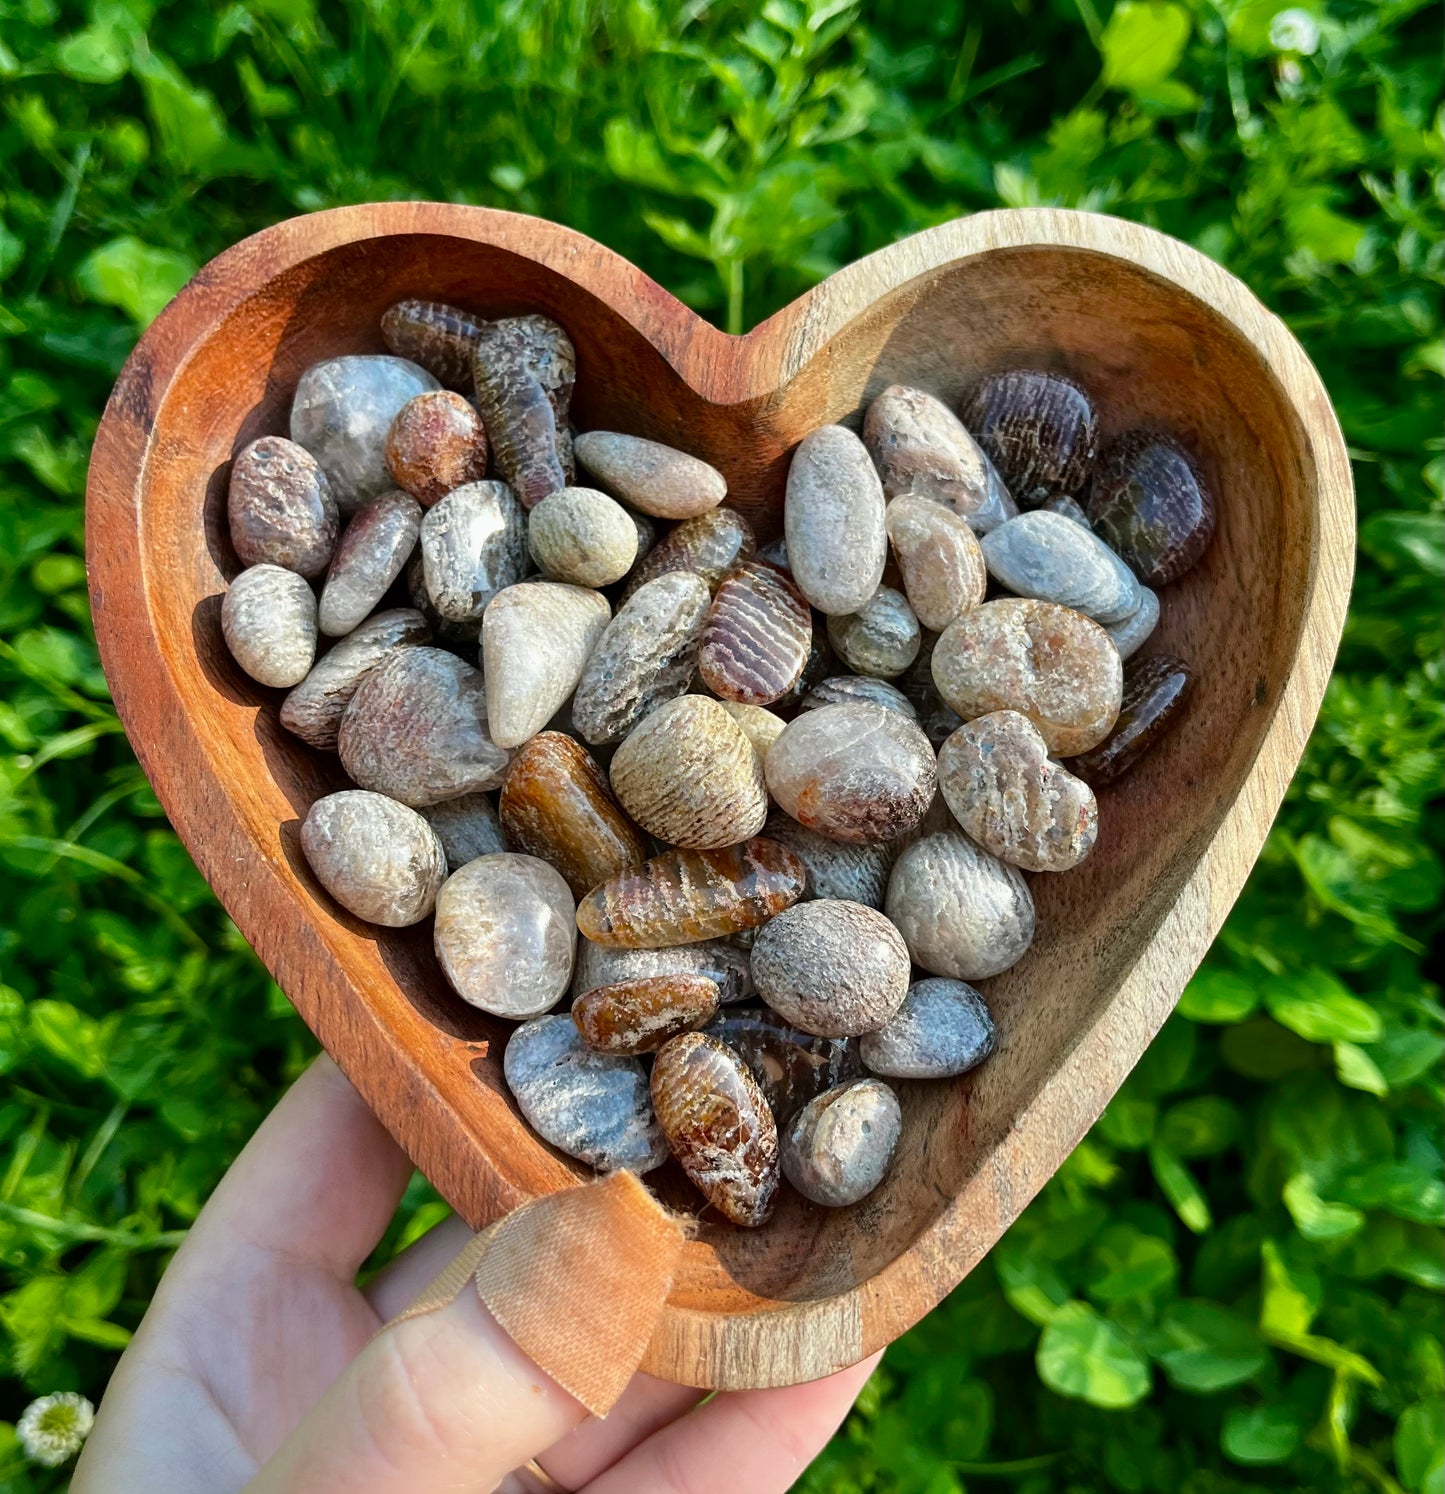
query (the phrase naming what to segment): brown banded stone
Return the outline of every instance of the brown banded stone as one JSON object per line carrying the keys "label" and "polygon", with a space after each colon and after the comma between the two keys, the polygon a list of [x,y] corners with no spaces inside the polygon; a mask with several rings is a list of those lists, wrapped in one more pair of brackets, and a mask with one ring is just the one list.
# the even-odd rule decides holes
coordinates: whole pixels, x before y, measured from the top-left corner
{"label": "brown banded stone", "polygon": [[856,613],[879,588],[887,555],[883,488],[861,439],[845,426],[829,425],[812,432],[798,444],[789,467],[784,504],[785,537],[793,581],[806,599],[828,616]]}
{"label": "brown banded stone", "polygon": [[1192,687],[1191,667],[1175,656],[1163,654],[1132,660],[1124,672],[1122,703],[1114,728],[1105,740],[1070,761],[1069,767],[1094,788],[1102,788],[1122,778],[1155,743],[1178,724]]}
{"label": "brown banded stone", "polygon": [[1122,666],[1117,649],[1102,626],[1067,607],[1048,602],[1009,598],[986,603],[965,614],[940,636],[932,657],[933,678],[943,699],[966,721],[1000,710],[1016,710],[1029,717],[1042,734],[1052,753],[1067,757],[1087,750],[1108,735],[1118,714],[1122,685]]}
{"label": "brown banded stone", "polygon": [[902,674],[916,658],[921,642],[921,628],[905,597],[894,589],[885,586],[879,588],[860,610],[846,616],[830,616],[827,625],[829,639],[836,653],[858,674],[889,678]]}
{"label": "brown banded stone", "polygon": [[703,1029],[738,1054],[760,1086],[779,1125],[785,1125],[796,1111],[817,1095],[838,1084],[864,1075],[858,1038],[823,1037],[792,1027],[767,1007],[745,1007],[726,1011]]}
{"label": "brown banded stone", "polygon": [[271,563],[312,579],[325,571],[335,547],[339,530],[339,512],[325,473],[308,450],[281,436],[264,436],[246,446],[234,459],[228,489],[228,520],[233,546],[244,566]]}
{"label": "brown banded stone", "polygon": [[628,867],[642,865],[649,852],[644,838],[619,807],[603,771],[577,741],[557,731],[543,731],[519,747],[508,768],[499,799],[500,822],[509,847],[545,861],[561,873],[576,898]]}
{"label": "brown banded stone", "polygon": [[380,327],[383,340],[390,352],[421,366],[449,388],[467,392],[473,388],[473,357],[476,342],[483,324],[481,319],[448,304],[417,299],[408,299],[392,304],[382,315]]}
{"label": "brown banded stone", "polygon": [[662,948],[725,936],[764,922],[801,898],[807,881],[803,864],[792,852],[774,842],[756,838],[718,850],[671,850],[649,860],[643,867],[621,873],[587,895],[578,907],[578,928],[589,940],[609,947]]}
{"label": "brown banded stone", "polygon": [[902,497],[891,502],[886,511],[886,528],[897,560],[907,598],[921,627],[940,632],[961,614],[984,600],[988,575],[979,542],[969,524],[947,508],[926,498]]}
{"label": "brown banded stone", "polygon": [[802,825],[781,810],[774,810],[764,828],[764,835],[793,851],[804,864],[808,879],[806,898],[843,899],[875,908],[882,906],[894,852],[892,846],[886,843],[863,845],[831,839]]}
{"label": "brown banded stone", "polygon": [[497,466],[524,508],[530,509],[568,483],[559,442],[566,425],[575,375],[575,351],[565,331],[556,323],[541,315],[526,315],[483,324],[476,339],[473,365],[477,398]]}
{"label": "brown banded stone", "polygon": [[936,793],[936,771],[934,751],[918,725],[896,711],[869,704],[825,706],[795,717],[769,751],[765,767],[768,786],[777,804],[798,822],[831,838],[858,843],[885,842],[910,831],[921,821]]}
{"label": "brown banded stone", "polygon": [[652,1052],[678,1033],[702,1029],[716,1014],[720,1003],[717,983],[702,975],[682,974],[651,977],[595,988],[573,1002],[572,1018],[588,1045],[602,1052],[632,1055]]}
{"label": "brown banded stone", "polygon": [[266,562],[243,570],[232,582],[223,597],[221,611],[222,633],[231,655],[246,674],[262,685],[285,688],[299,684],[311,669],[317,646],[317,602],[308,582],[297,573]]}
{"label": "brown banded stone", "polygon": [[863,703],[877,705],[899,712],[912,721],[917,719],[917,712],[913,704],[901,690],[887,681],[877,677],[860,675],[856,676],[834,676],[823,680],[811,689],[798,705],[800,713],[830,705]]}
{"label": "brown banded stone", "polygon": [[302,853],[323,886],[343,907],[365,921],[385,927],[407,927],[430,915],[446,874],[446,860],[440,841],[417,812],[380,794],[356,789],[329,794],[313,803],[300,829]]}
{"label": "brown banded stone", "polygon": [[1080,491],[1088,480],[1098,444],[1098,420],[1089,397],[1079,385],[1065,376],[1038,370],[1020,369],[987,376],[968,394],[959,413],[1020,506],[1032,509],[1057,494],[1072,495]]}
{"label": "brown banded stone", "polygon": [[722,507],[681,522],[664,536],[632,570],[623,593],[623,601],[627,600],[642,586],[664,574],[675,571],[690,571],[701,577],[710,591],[715,589],[724,576],[752,557],[756,544],[752,528],[742,516],[730,508]]}
{"label": "brown banded stone", "polygon": [[488,445],[481,419],[470,402],[452,390],[436,390],[415,397],[401,408],[389,429],[385,444],[386,465],[398,487],[412,495],[425,509],[431,507],[456,488],[486,478]]}
{"label": "brown banded stone", "polygon": [[808,1200],[826,1207],[845,1207],[861,1201],[879,1185],[890,1168],[901,1134],[902,1114],[898,1099],[890,1087],[878,1079],[868,1078],[835,1087],[809,1102],[796,1114],[782,1139],[780,1158],[783,1174]]}
{"label": "brown banded stone", "polygon": [[637,528],[628,512],[607,494],[591,488],[567,487],[543,499],[531,512],[528,519],[528,543],[533,560],[547,577],[579,586],[602,587],[621,579],[631,569],[637,554]]}
{"label": "brown banded stone", "polygon": [[796,588],[774,568],[751,561],[731,572],[719,585],[704,623],[698,656],[698,671],[704,683],[719,698],[752,705],[768,705],[784,696],[801,675],[812,645],[811,609]]}
{"label": "brown banded stone", "polygon": [[924,1079],[955,1077],[973,1068],[990,1055],[995,1045],[995,1027],[991,1014],[978,992],[964,981],[932,976],[912,984],[899,1011],[881,1028],[860,1038],[860,1055],[867,1070],[889,1078]]}
{"label": "brown banded stone", "polygon": [[415,499],[401,491],[391,491],[371,500],[352,515],[333,554],[321,595],[318,616],[320,630],[331,637],[343,637],[359,626],[378,604],[405,567],[416,545],[423,514]]}
{"label": "brown banded stone", "polygon": [[470,483],[449,492],[424,515],[419,531],[423,589],[427,600],[442,621],[461,627],[475,637],[486,607],[498,593],[521,581],[528,571],[527,517],[507,484],[490,480]]}
{"label": "brown banded stone", "polygon": [[692,518],[718,507],[727,495],[726,482],[719,471],[696,457],[644,438],[613,432],[593,431],[577,435],[575,442],[577,460],[612,493],[642,513],[671,521]]}
{"label": "brown banded stone", "polygon": [[1097,533],[1115,550],[1141,581],[1154,588],[1170,583],[1196,565],[1213,539],[1216,505],[1205,479],[1183,446],[1164,434],[1135,430],[1116,440],[1101,456],[1088,501],[1088,516]]}
{"label": "brown banded stone", "polygon": [[1049,757],[1046,742],[1028,718],[1015,711],[1001,711],[975,719],[952,734],[940,749],[938,765],[940,789],[958,825],[985,849],[1002,860],[1033,872],[1062,872],[1077,865],[1092,851],[1099,826],[1096,799],[1090,787]]}
{"label": "brown banded stone", "polygon": [[732,1223],[756,1228],[770,1217],[779,1177],[777,1126],[757,1082],[736,1054],[714,1038],[692,1031],[670,1039],[658,1052],[653,1064],[650,1086],[654,1111],[671,1151],[700,1192]]}
{"label": "brown banded stone", "polygon": [[891,501],[914,497],[940,505],[965,521],[976,533],[984,533],[1017,513],[1017,507],[994,467],[958,417],[939,400],[924,391],[895,384],[876,396],[865,417],[862,437],[880,473],[886,497]]}
{"label": "brown banded stone", "polygon": [[596,988],[665,976],[704,976],[714,983],[724,1004],[736,1003],[754,995],[748,954],[727,938],[717,938],[660,949],[605,947],[579,936],[573,984],[574,1001]]}
{"label": "brown banded stone", "polygon": [[767,817],[767,790],[761,764],[748,738],[717,701],[698,695],[686,695],[657,707],[643,718],[618,748],[609,767],[612,786],[621,804],[638,824],[667,844],[696,849],[727,847],[758,833]]}

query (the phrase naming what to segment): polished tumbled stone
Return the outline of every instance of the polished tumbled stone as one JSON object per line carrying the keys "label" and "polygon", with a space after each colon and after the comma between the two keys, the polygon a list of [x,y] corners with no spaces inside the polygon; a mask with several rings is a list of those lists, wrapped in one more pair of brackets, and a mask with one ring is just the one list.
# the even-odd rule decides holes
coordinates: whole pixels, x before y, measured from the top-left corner
{"label": "polished tumbled stone", "polygon": [[754,994],[748,953],[722,937],[660,949],[609,948],[579,936],[572,993],[576,1000],[598,987],[673,975],[694,975],[706,977],[717,986],[723,1004],[739,1002]]}
{"label": "polished tumbled stone", "polygon": [[726,482],[719,471],[700,459],[651,440],[615,432],[593,431],[580,434],[575,443],[577,460],[611,492],[640,512],[665,520],[690,519],[719,506],[727,495]]}
{"label": "polished tumbled stone", "polygon": [[1140,585],[1141,603],[1134,613],[1118,622],[1107,627],[1107,631],[1114,642],[1122,660],[1128,661],[1154,632],[1161,618],[1161,604],[1159,596],[1153,589]]}
{"label": "polished tumbled stone", "polygon": [[826,706],[795,717],[769,751],[765,765],[768,787],[779,806],[800,823],[834,839],[863,843],[888,841],[913,829],[926,813],[936,790],[935,753],[919,726],[898,712],[872,704]]}
{"label": "polished tumbled stone", "polygon": [[1030,717],[1055,755],[1068,756],[1087,750],[1108,735],[1118,713],[1122,687],[1122,666],[1117,649],[1103,627],[1070,608],[1037,600],[1003,599],[987,603],[965,614],[939,637],[932,656],[932,674],[941,697],[965,721],[999,710],[1016,710]]}
{"label": "polished tumbled stone", "polygon": [[704,1027],[716,1014],[720,1003],[718,985],[704,975],[676,974],[637,979],[595,988],[573,1002],[572,1018],[588,1044],[599,1051],[634,1055],[654,1051],[672,1036]]}
{"label": "polished tumbled stone", "polygon": [[222,599],[221,624],[224,639],[236,663],[258,684],[286,688],[299,684],[311,669],[317,646],[317,608],[315,596],[306,580],[295,572],[270,564],[259,564],[239,573]]}
{"label": "polished tumbled stone", "polygon": [[233,545],[244,566],[271,563],[311,579],[324,573],[335,547],[339,530],[338,508],[324,471],[307,450],[280,436],[264,436],[245,447],[233,460],[228,492],[228,522]]}
{"label": "polished tumbled stone", "polygon": [[510,756],[489,735],[482,674],[446,651],[430,647],[409,647],[400,649],[366,675],[347,708],[337,740],[343,766],[355,782],[417,808],[500,786]]}
{"label": "polished tumbled stone", "polygon": [[452,871],[481,856],[509,850],[496,809],[487,793],[472,793],[425,807],[419,811],[435,831],[446,853],[448,869]]}
{"label": "polished tumbled stone", "polygon": [[1057,513],[1041,510],[1020,515],[984,537],[981,549],[990,574],[1001,586],[1019,596],[1054,602],[1075,609],[1108,627],[1135,613],[1142,601],[1141,589],[1132,572],[1114,552],[1086,528]]}
{"label": "polished tumbled stone", "polygon": [[878,589],[859,611],[845,616],[830,616],[827,625],[829,639],[837,655],[859,674],[893,679],[906,670],[917,656],[921,642],[921,631],[918,620],[902,593],[887,586]]}
{"label": "polished tumbled stone", "polygon": [[319,603],[319,627],[327,636],[340,637],[350,633],[368,617],[404,569],[415,548],[422,521],[422,510],[414,498],[398,490],[380,495],[353,514],[341,536],[330,565]]}
{"label": "polished tumbled stone", "polygon": [[342,515],[349,513],[395,486],[385,461],[385,440],[396,414],[415,396],[440,387],[437,380],[423,368],[404,359],[390,356],[350,355],[314,364],[303,373],[297,385],[290,416],[290,438],[309,451],[326,473]]}
{"label": "polished tumbled stone", "polygon": [[575,352],[566,332],[556,323],[541,315],[525,315],[482,324],[475,341],[473,367],[477,400],[499,471],[527,510],[569,483],[567,460],[571,453],[566,427],[575,375]]}
{"label": "polished tumbled stone", "polygon": [[431,632],[421,612],[408,608],[399,608],[377,613],[337,643],[314,665],[303,681],[292,689],[281,705],[280,721],[289,731],[319,750],[336,751],[341,722],[352,697],[368,673],[400,648],[428,643]]}
{"label": "polished tumbled stone", "polygon": [[421,366],[449,388],[468,392],[474,387],[472,363],[476,342],[483,320],[450,304],[416,299],[408,299],[392,304],[381,317],[381,333],[389,352]]}
{"label": "polished tumbled stone", "polygon": [[1085,390],[1065,376],[1037,370],[1020,369],[989,376],[976,385],[959,409],[962,419],[991,460],[1019,506],[1034,508],[1053,496],[1078,494],[1088,480],[1098,445],[1098,419]]}
{"label": "polished tumbled stone", "polygon": [[785,696],[801,675],[812,645],[812,614],[807,602],[793,584],[773,567],[749,561],[727,575],[717,589],[703,626],[698,655],[698,672],[705,686],[721,699],[759,706],[770,704]]}
{"label": "polished tumbled stone", "polygon": [[905,594],[921,627],[935,632],[943,630],[963,612],[983,602],[988,581],[982,549],[971,527],[962,519],[942,505],[924,498],[904,497],[891,501],[886,512],[887,531],[902,576]]}
{"label": "polished tumbled stone", "polygon": [[976,533],[984,533],[1017,513],[1017,507],[994,467],[958,417],[939,400],[921,390],[893,384],[876,397],[865,416],[863,438],[879,470],[886,496],[891,501],[914,496],[943,506],[967,522]]}
{"label": "polished tumbled stone", "polygon": [[800,702],[798,708],[800,713],[830,705],[845,704],[873,704],[899,712],[912,721],[917,719],[917,712],[913,704],[898,687],[878,677],[857,675],[844,675],[827,678],[816,684]]}
{"label": "polished tumbled stone", "polygon": [[567,487],[547,497],[532,510],[528,519],[528,542],[533,560],[548,578],[580,586],[597,587],[609,585],[626,575],[636,559],[638,533],[632,518],[622,506],[606,494],[591,488]]}
{"label": "polished tumbled stone", "polygon": [[962,832],[945,830],[921,838],[905,848],[894,865],[884,909],[905,940],[914,963],[933,974],[973,981],[1003,972],[1020,959],[1032,941],[1036,925],[1033,902],[1022,873],[987,853]]}
{"label": "polished tumbled stone", "polygon": [[450,984],[467,1003],[498,1016],[525,1018],[545,1013],[565,994],[571,982],[575,942],[574,901],[563,878],[552,866],[532,856],[504,852],[476,858],[448,877],[437,897],[434,941],[438,958]]}
{"label": "polished tumbled stone", "polygon": [[453,490],[425,514],[420,531],[423,583],[428,601],[442,620],[478,628],[487,605],[500,591],[521,581],[528,569],[527,517],[508,486],[498,481],[478,481]]}
{"label": "polished tumbled stone", "polygon": [[624,1168],[643,1174],[666,1161],[669,1150],[653,1115],[647,1074],[637,1058],[599,1053],[589,1047],[568,1015],[545,1016],[521,1024],[508,1039],[503,1061],[505,1079],[525,1119],[545,1141],[599,1171],[608,1172]]}
{"label": "polished tumbled stone", "polygon": [[452,390],[438,390],[419,395],[401,408],[388,431],[385,447],[386,464],[398,487],[412,495],[424,507],[433,506],[453,489],[486,478],[489,444],[480,418],[470,401]]}
{"label": "polished tumbled stone", "polygon": [[1091,785],[1099,789],[1120,779],[1165,735],[1178,724],[1192,688],[1192,671],[1188,665],[1174,656],[1163,654],[1132,660],[1124,673],[1122,704],[1114,728],[1106,739],[1070,762],[1070,768]]}
{"label": "polished tumbled stone", "polygon": [[844,615],[856,612],[873,596],[882,579],[887,547],[884,520],[885,501],[881,482],[859,437],[843,426],[820,427],[802,440],[793,455],[787,479],[784,508],[785,534],[792,579],[809,602],[827,615]]}
{"label": "polished tumbled stone", "polygon": [[980,994],[964,981],[931,976],[912,985],[901,1007],[885,1026],[860,1038],[860,1054],[868,1070],[889,1078],[926,1079],[953,1077],[972,1069],[990,1055],[995,1045],[995,1024]]}
{"label": "polished tumbled stone", "polygon": [[794,1116],[782,1139],[781,1164],[784,1175],[808,1200],[826,1207],[846,1207],[863,1199],[879,1185],[889,1170],[901,1135],[902,1113],[894,1091],[880,1080],[869,1078],[838,1086],[813,1099]]}
{"label": "polished tumbled stone", "polygon": [[1156,588],[1177,579],[1197,563],[1211,542],[1215,527],[1215,506],[1212,494],[1196,463],[1178,442],[1161,434],[1142,431],[1128,433],[1105,450],[1097,467],[1088,503],[1089,520],[1144,583]]}
{"label": "polished tumbled stone", "polygon": [[663,537],[633,569],[624,587],[623,600],[627,600],[642,586],[664,574],[680,570],[694,573],[702,579],[711,591],[716,589],[723,577],[753,556],[756,544],[752,528],[742,516],[731,508],[722,507],[679,523]]}
{"label": "polished tumbled stone", "polygon": [[887,844],[859,844],[831,839],[802,825],[781,810],[775,810],[769,817],[763,832],[766,838],[774,840],[792,850],[805,865],[808,879],[807,897],[822,899],[843,899],[881,909],[893,858],[892,848]]}
{"label": "polished tumbled stone", "polygon": [[757,1080],[780,1127],[803,1105],[832,1086],[864,1075],[857,1038],[817,1036],[792,1026],[770,1008],[747,1006],[725,1011],[703,1030],[736,1052]]}
{"label": "polished tumbled stone", "polygon": [[347,790],[327,795],[312,805],[301,827],[300,842],[308,863],[328,892],[358,918],[387,928],[413,925],[430,914],[448,870],[441,842],[419,813],[383,795],[360,790]]}

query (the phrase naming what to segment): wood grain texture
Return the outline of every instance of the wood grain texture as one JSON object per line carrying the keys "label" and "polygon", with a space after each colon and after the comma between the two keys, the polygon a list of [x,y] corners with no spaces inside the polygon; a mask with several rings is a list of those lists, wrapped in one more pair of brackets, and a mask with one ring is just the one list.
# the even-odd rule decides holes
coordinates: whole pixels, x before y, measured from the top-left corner
{"label": "wood grain texture", "polygon": [[[88,490],[88,549],[96,630],[117,706],[163,805],[223,903],[326,1047],[437,1187],[474,1226],[583,1174],[526,1127],[502,1084],[499,1056],[508,1029],[448,993],[424,928],[380,933],[337,909],[306,870],[296,835],[312,800],[341,785],[337,763],[292,739],[277,723],[279,696],[248,681],[227,656],[219,634],[219,594],[237,570],[223,505],[231,458],[259,434],[281,430],[299,372],[318,358],[381,349],[380,313],[403,296],[441,300],[488,317],[539,310],[564,325],[578,349],[577,427],[631,431],[687,450],[717,466],[763,539],[776,533],[788,452],[805,433],[828,421],[857,426],[871,397],[895,381],[925,387],[953,405],[980,375],[1022,363],[1075,376],[1097,399],[1105,438],[1152,421],[1178,431],[1220,496],[1218,536],[1200,565],[1169,590],[1154,650],[1176,652],[1198,668],[1190,719],[1117,787],[1102,791],[1099,848],[1072,876],[1036,879],[1040,934],[1023,961],[986,987],[998,1024],[997,1054],[960,1082],[899,1084],[905,1120],[897,1165],[878,1190],[852,1209],[823,1211],[789,1194],[766,1230],[740,1232],[704,1214],[643,1367],[686,1384],[735,1388],[809,1380],[855,1361],[911,1326],[974,1266],[1087,1130],[1162,1023],[1243,885],[1299,759],[1337,648],[1352,568],[1354,506],[1345,448],[1320,379],[1284,326],[1223,269],[1169,237],[1106,217],[1043,208],[987,213],[925,231],[846,268],[742,339],[719,333],[610,251],[560,226],[477,207],[400,203],[340,209],[282,223],[237,245],[204,268],[148,330],[120,377],[95,442]],[[693,1207],[670,1167],[653,1177],[669,1204]]]}

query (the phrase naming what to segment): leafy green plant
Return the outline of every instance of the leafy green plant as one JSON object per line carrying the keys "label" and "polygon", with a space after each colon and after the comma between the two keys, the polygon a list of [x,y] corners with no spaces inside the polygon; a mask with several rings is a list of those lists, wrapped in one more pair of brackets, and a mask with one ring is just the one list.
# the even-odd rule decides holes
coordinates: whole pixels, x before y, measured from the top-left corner
{"label": "leafy green plant", "polygon": [[[292,212],[375,198],[433,196],[544,213],[601,238],[730,329],[742,330],[836,266],[910,231],[980,208],[1042,202],[1110,211],[1163,227],[1227,264],[1289,321],[1323,372],[1355,458],[1361,562],[1340,666],[1307,758],[1247,891],[1172,1020],[1091,1134],[982,1266],[893,1351],[805,1486],[816,1491],[1135,1491],[1445,1490],[1441,1115],[1445,1015],[1427,970],[1441,907],[1442,270],[1438,34],[1420,0],[976,0],[677,4],[654,0],[217,0],[0,0],[0,1073],[0,1370],[10,1422],[35,1395],[73,1388],[95,1399],[188,1220],[313,1043],[191,868],[125,745],[99,672],[84,592],[81,503],[88,447],[108,388],[136,335],[195,267],[244,234]],[[8,1424],[0,1424],[0,1492],[57,1489],[65,1478],[28,1461]],[[418,1179],[380,1256],[436,1219],[442,1207]]]}

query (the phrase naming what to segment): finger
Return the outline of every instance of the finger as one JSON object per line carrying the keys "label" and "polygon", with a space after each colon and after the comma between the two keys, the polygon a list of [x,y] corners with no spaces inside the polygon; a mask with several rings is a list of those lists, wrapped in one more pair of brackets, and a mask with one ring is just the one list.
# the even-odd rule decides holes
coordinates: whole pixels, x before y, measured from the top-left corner
{"label": "finger", "polygon": [[875,1355],[861,1364],[822,1380],[780,1389],[726,1393],[658,1431],[587,1486],[589,1494],[734,1494],[739,1488],[757,1494],[789,1490],[838,1427],[882,1355]]}
{"label": "finger", "polygon": [[708,1393],[638,1373],[606,1418],[590,1418],[536,1459],[546,1473],[565,1489],[579,1489],[600,1475],[641,1442],[697,1405]]}
{"label": "finger", "polygon": [[472,1231],[459,1216],[452,1215],[430,1229],[373,1276],[363,1289],[363,1293],[381,1320],[386,1321],[403,1311],[458,1253],[471,1237]]}

